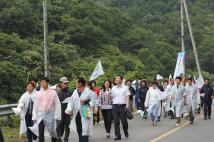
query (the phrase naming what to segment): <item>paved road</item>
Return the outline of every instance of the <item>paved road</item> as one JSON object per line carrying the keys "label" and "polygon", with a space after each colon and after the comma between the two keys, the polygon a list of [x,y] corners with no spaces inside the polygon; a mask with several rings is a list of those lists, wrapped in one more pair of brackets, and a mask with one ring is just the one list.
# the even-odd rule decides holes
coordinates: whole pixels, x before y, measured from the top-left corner
{"label": "paved road", "polygon": [[[184,122],[188,122],[184,120],[183,121],[184,125],[178,128],[175,127],[175,120],[171,120],[167,118],[162,120],[157,127],[155,127],[151,126],[151,121],[149,120],[142,120],[139,116],[135,116],[134,120],[129,121],[129,128],[130,138],[126,139],[123,134],[122,137],[122,141],[120,142],[203,142],[214,142],[214,119],[204,121],[201,116],[196,116],[198,117],[194,125],[190,125]],[[100,125],[96,125],[93,129],[93,135],[91,141],[92,142],[113,142],[114,134],[114,130],[112,129],[112,135],[110,139],[106,139],[103,124],[98,124]],[[70,142],[78,142],[77,135],[73,133],[71,135]]]}

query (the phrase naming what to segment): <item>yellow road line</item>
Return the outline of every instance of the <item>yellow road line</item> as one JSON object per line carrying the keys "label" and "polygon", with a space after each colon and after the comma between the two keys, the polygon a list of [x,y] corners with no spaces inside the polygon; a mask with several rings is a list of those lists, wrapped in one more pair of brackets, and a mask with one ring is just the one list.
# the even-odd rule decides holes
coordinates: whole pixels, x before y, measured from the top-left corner
{"label": "yellow road line", "polygon": [[[180,126],[173,129],[165,133],[164,133],[157,137],[149,141],[150,142],[157,142],[162,139],[166,137],[179,130],[183,128],[189,124],[190,123],[186,122],[184,123]],[[201,119],[200,118],[204,115],[201,115],[197,117],[196,118],[195,120]]]}

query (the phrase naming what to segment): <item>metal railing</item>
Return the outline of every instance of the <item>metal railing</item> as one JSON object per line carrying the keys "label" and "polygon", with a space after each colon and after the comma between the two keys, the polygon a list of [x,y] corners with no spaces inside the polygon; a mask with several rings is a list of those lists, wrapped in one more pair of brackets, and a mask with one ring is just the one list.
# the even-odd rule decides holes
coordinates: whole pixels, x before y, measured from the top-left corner
{"label": "metal railing", "polygon": [[15,114],[14,113],[12,110],[13,107],[17,107],[17,104],[7,104],[5,105],[0,105],[0,117],[3,116],[7,116]]}

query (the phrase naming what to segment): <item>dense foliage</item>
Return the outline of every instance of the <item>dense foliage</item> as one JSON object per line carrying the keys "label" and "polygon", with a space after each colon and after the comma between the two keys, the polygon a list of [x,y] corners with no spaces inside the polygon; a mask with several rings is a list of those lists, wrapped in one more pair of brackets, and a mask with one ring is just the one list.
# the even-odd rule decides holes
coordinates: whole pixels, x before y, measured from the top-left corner
{"label": "dense foliage", "polygon": [[[89,78],[98,60],[101,60],[106,74],[100,80],[107,78],[112,79],[116,74],[120,74],[124,75],[128,78],[144,78],[151,79],[158,73],[167,76],[174,71],[177,53],[180,49],[180,4],[178,0],[79,0],[48,0],[48,40],[50,52],[51,79],[52,83],[56,83],[59,77],[65,75],[72,80],[79,76],[83,76]],[[44,75],[43,62],[43,32],[42,9],[42,0],[1,0],[0,5],[0,102],[14,102],[23,91],[23,87],[29,74],[31,78],[39,78]],[[188,0],[189,11],[196,40],[202,69],[206,72],[205,75],[210,77],[214,72],[214,62],[213,58],[214,52],[214,0]],[[185,26],[186,32],[185,42],[187,51],[187,68],[189,73],[196,71],[195,61],[193,56],[190,38],[188,34],[187,26]]]}

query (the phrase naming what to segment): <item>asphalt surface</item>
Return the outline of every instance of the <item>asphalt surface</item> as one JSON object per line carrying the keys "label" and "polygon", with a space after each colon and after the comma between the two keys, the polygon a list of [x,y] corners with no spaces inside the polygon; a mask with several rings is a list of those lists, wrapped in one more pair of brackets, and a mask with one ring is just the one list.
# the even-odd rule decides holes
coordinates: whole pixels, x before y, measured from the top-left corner
{"label": "asphalt surface", "polygon": [[[150,119],[146,120],[137,115],[135,115],[134,119],[129,121],[129,133],[130,137],[128,139],[124,137],[123,131],[121,127],[121,130],[122,138],[121,142],[214,142],[214,119],[208,120],[203,120],[203,119],[202,115],[198,115],[193,125],[188,124],[188,121],[184,119],[182,120],[182,124],[184,124],[180,127],[175,127],[176,120],[171,120],[168,118],[162,119],[158,126],[154,127],[151,125],[151,121]],[[90,140],[90,142],[114,142],[114,126],[112,125],[111,139],[106,139],[106,134],[104,128],[103,123],[99,124],[94,126],[93,131],[93,135]],[[71,133],[69,142],[78,142],[78,135],[75,133]]]}

